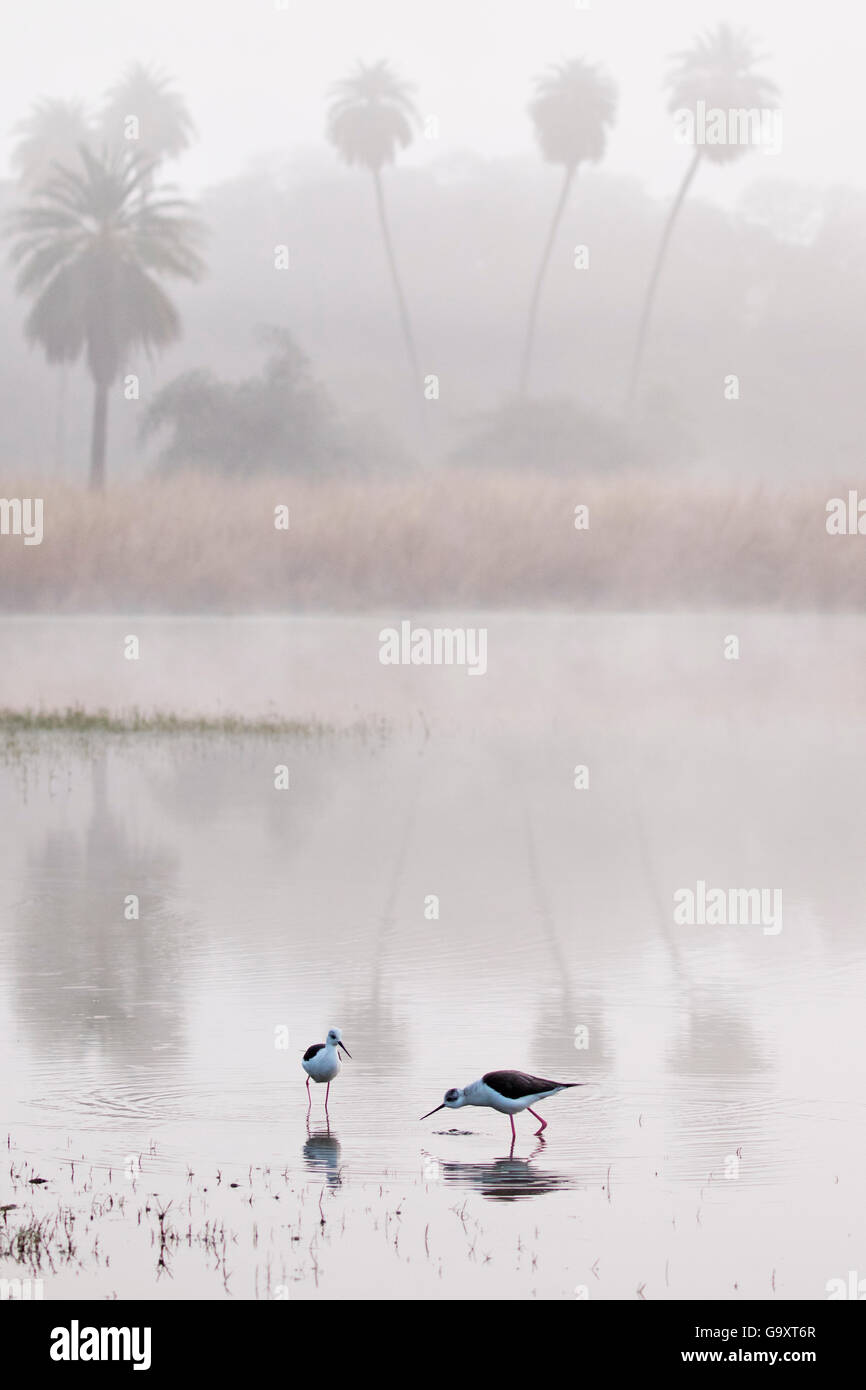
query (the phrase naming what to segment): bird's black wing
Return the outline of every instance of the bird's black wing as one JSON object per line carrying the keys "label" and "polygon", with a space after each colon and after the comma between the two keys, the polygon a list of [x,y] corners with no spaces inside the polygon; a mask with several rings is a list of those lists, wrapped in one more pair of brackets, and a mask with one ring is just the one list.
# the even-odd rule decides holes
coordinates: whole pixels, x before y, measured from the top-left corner
{"label": "bird's black wing", "polygon": [[306,1061],[311,1059],[321,1051],[325,1047],[324,1043],[310,1045],[304,1054],[303,1060]]}
{"label": "bird's black wing", "polygon": [[524,1072],[509,1070],[487,1072],[482,1078],[485,1083],[505,1098],[517,1100],[529,1095],[538,1094],[559,1088],[572,1086],[580,1083],[564,1083],[535,1076]]}

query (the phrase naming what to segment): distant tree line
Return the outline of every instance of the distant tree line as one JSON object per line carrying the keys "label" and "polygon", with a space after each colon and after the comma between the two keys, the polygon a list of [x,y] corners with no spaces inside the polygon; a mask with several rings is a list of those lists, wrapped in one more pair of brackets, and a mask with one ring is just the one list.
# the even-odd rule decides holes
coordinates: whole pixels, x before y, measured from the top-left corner
{"label": "distant tree line", "polygon": [[[84,357],[94,385],[89,481],[96,490],[105,485],[109,396],[131,353],[165,348],[180,336],[180,318],[163,286],[165,279],[199,280],[205,270],[201,254],[204,229],[189,204],[162,181],[164,165],[187,149],[195,130],[186,104],[167,78],[140,65],[133,65],[92,114],[78,101],[40,101],[18,128],[14,162],[22,197],[7,226],[18,291],[33,301],[24,327],[28,339],[42,348],[49,362],[65,366]],[[306,360],[285,330],[269,340],[270,353],[261,376],[227,384],[205,370],[184,373],[157,394],[144,415],[143,435],[167,428],[171,437],[162,454],[162,467],[192,463],[238,474],[269,467],[330,471],[347,455],[328,396],[310,378]],[[616,115],[617,91],[608,75],[580,58],[554,66],[537,79],[529,111],[543,159],[563,167],[561,188],[531,290],[513,397],[483,429],[492,447],[538,416],[538,407],[517,408],[527,401],[544,286],[556,237],[581,165],[600,162]],[[410,88],[384,61],[359,67],[333,88],[325,128],[342,161],[370,171],[379,224],[412,381],[421,385],[416,338],[387,215],[383,171],[411,141],[420,121]],[[760,59],[746,35],[723,23],[674,57],[668,81],[670,111],[694,108],[699,101],[720,109],[758,107],[775,95],[776,86],[756,70]],[[723,164],[745,153],[748,144],[696,144],[665,224],[640,313],[625,400],[633,410],[650,333],[653,306],[679,213],[704,157]],[[547,422],[560,421],[563,408],[554,404],[542,413]],[[607,430],[594,426],[603,455]]]}

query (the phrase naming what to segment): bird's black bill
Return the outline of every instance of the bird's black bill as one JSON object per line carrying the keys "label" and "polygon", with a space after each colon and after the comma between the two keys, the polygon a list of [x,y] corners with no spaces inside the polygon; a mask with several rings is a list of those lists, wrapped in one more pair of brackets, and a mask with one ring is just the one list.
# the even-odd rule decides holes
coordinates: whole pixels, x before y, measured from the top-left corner
{"label": "bird's black bill", "polygon": [[433,1114],[444,1108],[444,1102],[426,1115],[421,1117],[421,1120],[428,1118]]}
{"label": "bird's black bill", "polygon": [[351,1055],[348,1050],[343,1043],[338,1043],[338,1048],[342,1050],[349,1059],[351,1059]]}

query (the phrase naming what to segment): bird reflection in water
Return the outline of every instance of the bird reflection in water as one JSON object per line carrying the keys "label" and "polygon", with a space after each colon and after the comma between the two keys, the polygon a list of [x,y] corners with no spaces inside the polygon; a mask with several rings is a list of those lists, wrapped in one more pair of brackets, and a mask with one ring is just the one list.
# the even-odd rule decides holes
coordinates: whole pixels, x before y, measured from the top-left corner
{"label": "bird reflection in water", "polygon": [[337,1135],[332,1133],[329,1125],[325,1129],[311,1130],[308,1124],[307,1137],[302,1149],[302,1156],[306,1168],[312,1172],[324,1176],[329,1186],[335,1187],[341,1185],[341,1146]]}
{"label": "bird reflection in water", "polygon": [[508,1156],[481,1163],[461,1162],[443,1162],[425,1153],[424,1158],[424,1174],[428,1181],[438,1181],[480,1191],[483,1196],[492,1200],[511,1201],[579,1187],[578,1181],[570,1174],[538,1169],[533,1166],[534,1161],[544,1150],[543,1142],[538,1144],[528,1158],[515,1158],[512,1151]]}

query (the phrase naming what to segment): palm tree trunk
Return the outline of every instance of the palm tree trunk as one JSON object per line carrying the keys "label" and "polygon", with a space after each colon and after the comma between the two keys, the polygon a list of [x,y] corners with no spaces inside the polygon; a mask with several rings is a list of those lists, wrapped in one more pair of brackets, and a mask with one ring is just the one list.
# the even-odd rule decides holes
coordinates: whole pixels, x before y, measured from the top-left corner
{"label": "palm tree trunk", "polygon": [[698,168],[702,151],[697,147],[694,156],[683,179],[667,218],[651,275],[641,317],[632,364],[626,401],[626,412],[631,411],[639,379],[641,366],[646,344],[653,306],[670,240],[676,220]]}
{"label": "palm tree trunk", "polygon": [[536,323],[542,287],[560,223],[564,212],[576,168],[573,164],[565,168],[565,175],[539,268],[536,276],[531,303],[520,373],[519,388],[521,394],[525,394],[527,390]]}
{"label": "palm tree trunk", "polygon": [[96,491],[103,491],[105,484],[105,473],[108,399],[108,383],[96,381],[95,388],[91,442],[90,489]]}
{"label": "palm tree trunk", "polygon": [[54,468],[55,476],[62,478],[65,473],[66,451],[66,432],[67,394],[69,370],[69,364],[63,361],[59,368],[59,374],[55,421]]}
{"label": "palm tree trunk", "polygon": [[421,377],[411,324],[398,272],[388,224],[380,172],[377,168],[373,173],[380,226],[392,279],[398,303],[401,323],[410,368],[416,383],[420,384]]}

